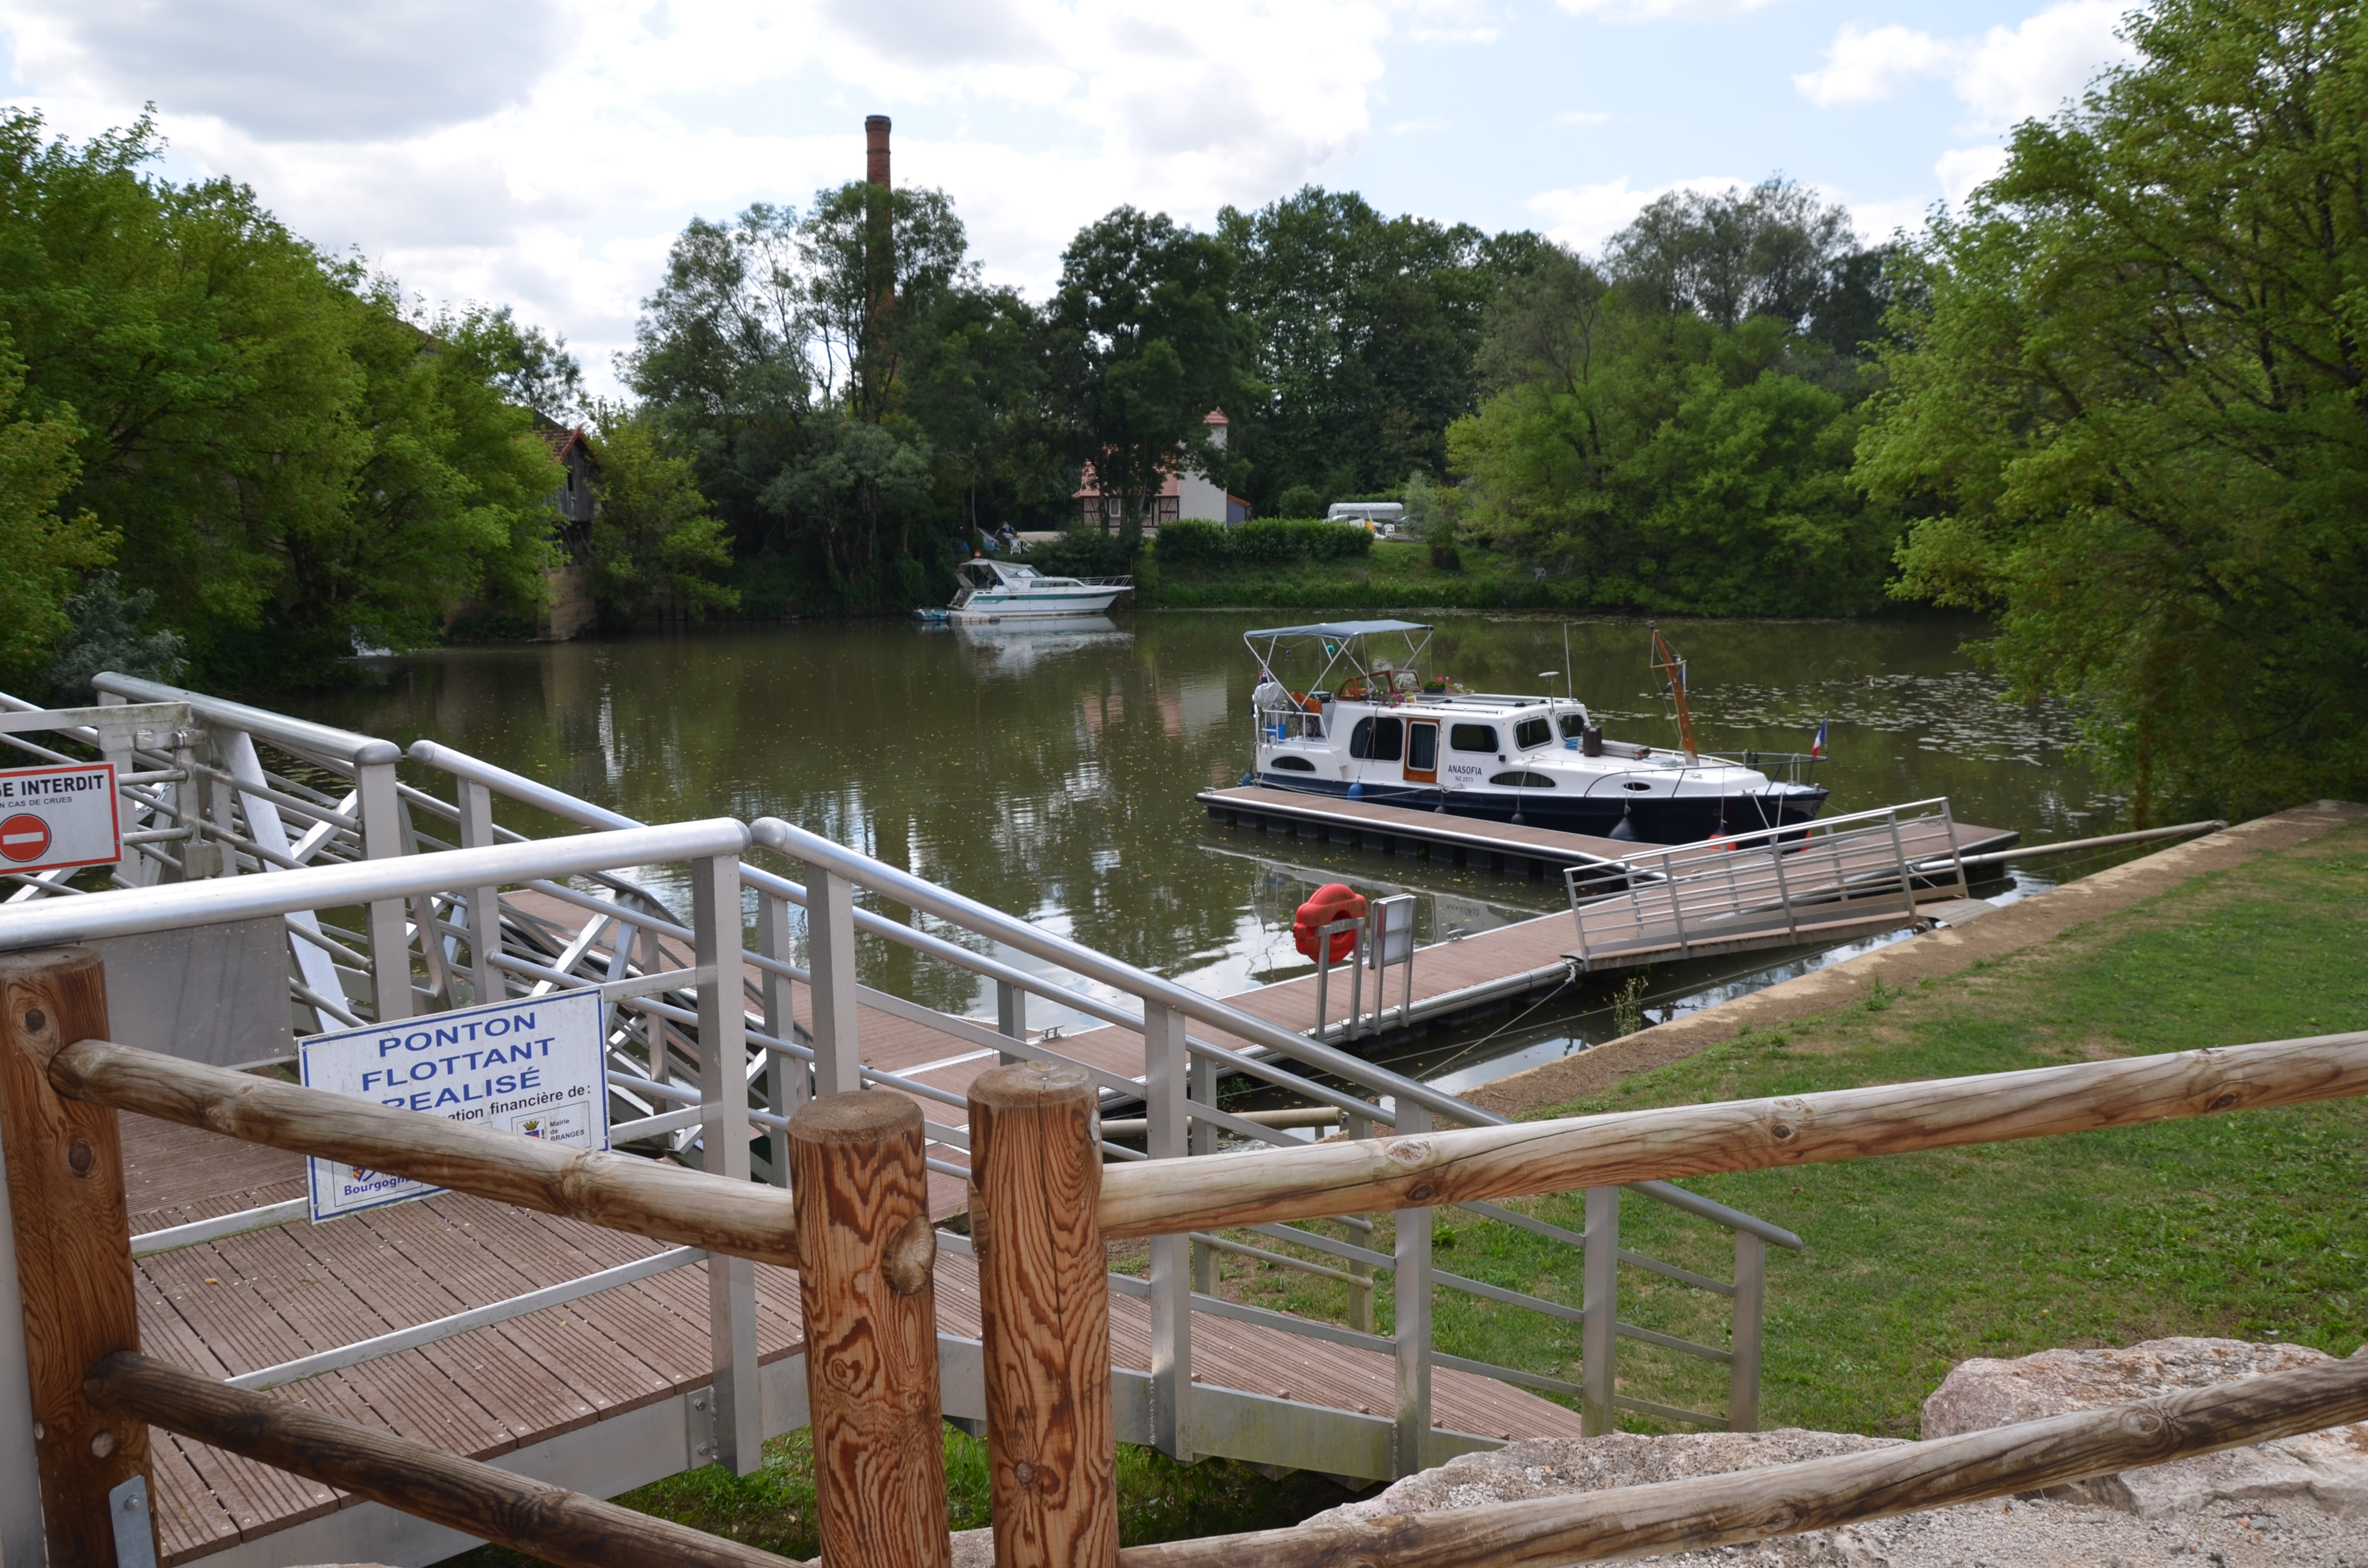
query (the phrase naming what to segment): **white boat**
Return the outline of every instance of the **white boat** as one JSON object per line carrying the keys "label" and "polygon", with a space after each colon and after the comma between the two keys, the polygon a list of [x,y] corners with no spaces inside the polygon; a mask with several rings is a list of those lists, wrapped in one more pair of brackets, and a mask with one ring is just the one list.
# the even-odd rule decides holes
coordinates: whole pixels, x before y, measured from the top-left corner
{"label": "white boat", "polygon": [[959,592],[946,609],[916,611],[922,619],[966,623],[986,623],[1013,619],[1101,615],[1131,586],[1131,578],[1082,578],[1042,575],[1029,566],[975,557],[958,565]]}
{"label": "white boat", "polygon": [[[1690,718],[1681,718],[1679,747],[1656,747],[1607,739],[1581,703],[1568,697],[1471,693],[1423,667],[1431,627],[1396,620],[1336,622],[1249,631],[1245,638],[1261,673],[1252,703],[1258,733],[1250,783],[1629,841],[1692,844],[1721,834],[1804,824],[1816,816],[1828,792],[1811,781],[1776,780],[1758,767],[1694,751]],[[1320,649],[1324,663],[1305,689],[1294,691],[1273,673],[1288,659]],[[1405,651],[1393,656],[1373,652],[1368,640],[1404,636]],[[1668,654],[1674,687],[1682,696],[1683,665]]]}

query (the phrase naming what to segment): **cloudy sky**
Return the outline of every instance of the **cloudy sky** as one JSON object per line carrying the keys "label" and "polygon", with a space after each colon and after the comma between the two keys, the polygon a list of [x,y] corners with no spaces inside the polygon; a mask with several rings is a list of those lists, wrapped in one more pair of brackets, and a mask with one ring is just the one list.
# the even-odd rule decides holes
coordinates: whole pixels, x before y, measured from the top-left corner
{"label": "cloudy sky", "polygon": [[1535,227],[1589,250],[1665,188],[1792,176],[1849,203],[1870,237],[1917,222],[1932,201],[1959,197],[1994,168],[2004,127],[2057,106],[2125,51],[2112,34],[2130,0],[0,0],[0,62],[6,97],[80,137],[157,105],[174,175],[228,173],[249,183],[297,230],[334,251],[359,247],[430,301],[497,301],[566,334],[601,385],[674,235],[693,213],[723,218],[754,199],[803,204],[818,187],[861,176],[864,115],[894,116],[897,177],[952,194],[989,277],[1042,292],[1077,227],[1123,201],[1205,225],[1223,203],[1254,206],[1310,182],[1360,190],[1379,207],[1497,228]]}

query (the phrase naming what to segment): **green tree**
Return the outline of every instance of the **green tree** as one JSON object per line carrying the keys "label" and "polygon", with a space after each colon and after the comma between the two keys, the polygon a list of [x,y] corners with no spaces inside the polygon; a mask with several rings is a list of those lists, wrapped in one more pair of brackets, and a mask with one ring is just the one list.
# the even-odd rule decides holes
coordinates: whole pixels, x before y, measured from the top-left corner
{"label": "green tree", "polygon": [[2138,820],[2206,811],[2235,817],[2310,798],[2368,792],[2368,336],[2361,279],[2368,275],[2368,27],[2360,6],[2281,0],[2166,0],[2126,23],[2136,62],[2103,75],[2079,108],[2016,128],[2007,165],[1958,217],[1938,222],[1916,258],[1917,302],[1896,312],[1902,342],[1887,358],[1893,386],[1860,446],[1858,474],[1877,496],[1917,516],[1900,561],[1899,593],[1996,613],[1990,654],[2026,697],[2059,693],[2086,708],[2095,754],[2131,790]]}
{"label": "green tree", "polygon": [[1080,233],[1064,253],[1063,277],[1049,311],[1054,399],[1069,426],[1071,455],[1092,471],[1100,492],[1121,500],[1121,543],[1131,555],[1140,537],[1144,510],[1178,464],[1204,471],[1220,465],[1203,420],[1210,410],[1255,396],[1244,335],[1233,313],[1227,292],[1236,264],[1224,242],[1176,225],[1168,217],[1122,206]]}
{"label": "green tree", "polygon": [[108,562],[116,541],[89,513],[63,514],[58,506],[78,477],[76,448],[82,433],[65,410],[36,419],[17,416],[17,408],[24,382],[24,366],[10,351],[5,325],[0,325],[0,678],[18,683],[42,664],[52,642],[70,627],[68,601],[81,574]]}
{"label": "green tree", "polygon": [[605,618],[620,623],[659,617],[701,619],[709,610],[735,608],[739,597],[718,580],[731,566],[731,553],[723,524],[709,509],[688,459],[666,454],[651,422],[617,411],[602,424],[598,449],[598,504],[590,529],[596,599]]}
{"label": "green tree", "polygon": [[1267,399],[1228,409],[1245,491],[1265,514],[1292,510],[1281,497],[1297,486],[1315,492],[1318,502],[1397,486],[1411,472],[1444,472],[1446,426],[1474,408],[1480,387],[1474,361],[1484,339],[1486,307],[1504,286],[1533,265],[1544,242],[1524,232],[1489,237],[1470,225],[1445,225],[1410,215],[1386,219],[1359,195],[1310,187],[1249,214],[1229,207],[1219,213],[1217,231],[1240,260],[1232,297],[1255,337],[1255,371],[1272,391]]}

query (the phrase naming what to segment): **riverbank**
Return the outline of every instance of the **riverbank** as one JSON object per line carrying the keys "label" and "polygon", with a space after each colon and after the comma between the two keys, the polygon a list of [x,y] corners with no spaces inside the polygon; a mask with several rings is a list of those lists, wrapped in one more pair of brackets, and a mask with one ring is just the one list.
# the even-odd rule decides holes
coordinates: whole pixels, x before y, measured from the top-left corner
{"label": "riverbank", "polygon": [[[2368,1217],[2354,1200],[2368,1176],[2368,1105],[2345,1101],[2060,1138],[1688,1181],[1688,1187],[1794,1229],[1809,1243],[1804,1254],[1771,1256],[1764,1405],[1768,1424],[1915,1437],[1919,1403],[1958,1360],[2192,1335],[2289,1341],[2347,1356],[2368,1325]],[[1810,1092],[2368,1028],[2368,808],[2328,803],[2265,818],[2038,896],[1950,932],[1917,938],[1488,1087],[1491,1097],[1538,1117]],[[1725,1301],[1632,1272],[1622,1281],[1622,1316],[1649,1329],[1719,1344]],[[1724,1235],[1648,1202],[1623,1203],[1623,1241],[1637,1250],[1715,1275],[1724,1272]],[[1715,1409],[1725,1371],[1641,1345],[1622,1347],[1622,1392]],[[1577,1267],[1513,1240],[1490,1240],[1486,1256],[1459,1256],[1458,1269],[1576,1301]],[[1577,1216],[1574,1199],[1523,1205],[1565,1224]]]}
{"label": "riverbank", "polygon": [[1286,565],[1181,564],[1158,561],[1156,543],[1144,560],[1150,570],[1138,572],[1137,606],[1163,609],[1266,607],[1318,609],[1592,609],[1638,608],[1593,604],[1570,583],[1549,579],[1536,569],[1470,543],[1459,547],[1452,568],[1434,565],[1427,544],[1377,541],[1367,557]]}

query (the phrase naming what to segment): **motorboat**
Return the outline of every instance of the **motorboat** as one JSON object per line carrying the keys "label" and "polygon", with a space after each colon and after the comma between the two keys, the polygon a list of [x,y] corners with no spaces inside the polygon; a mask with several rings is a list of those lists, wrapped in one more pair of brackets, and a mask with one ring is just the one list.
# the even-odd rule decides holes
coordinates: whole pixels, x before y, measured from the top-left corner
{"label": "motorboat", "polygon": [[1102,615],[1132,585],[1130,578],[1083,578],[1042,575],[1028,565],[977,557],[957,566],[958,592],[947,608],[916,610],[923,620],[959,623],[989,623],[1010,619]]}
{"label": "motorboat", "polygon": [[[1700,842],[1725,834],[1806,823],[1816,815],[1829,792],[1810,780],[1773,778],[1760,767],[1701,753],[1693,744],[1683,663],[1669,653],[1664,665],[1679,713],[1680,744],[1672,747],[1611,740],[1594,723],[1585,703],[1564,696],[1474,693],[1426,668],[1431,626],[1397,620],[1357,620],[1251,631],[1244,637],[1261,675],[1251,703],[1258,730],[1251,783],[1625,841],[1673,844]],[[1288,663],[1306,663],[1320,651],[1321,671],[1304,689],[1292,689],[1272,673]],[[1668,653],[1656,629],[1656,653]]]}

